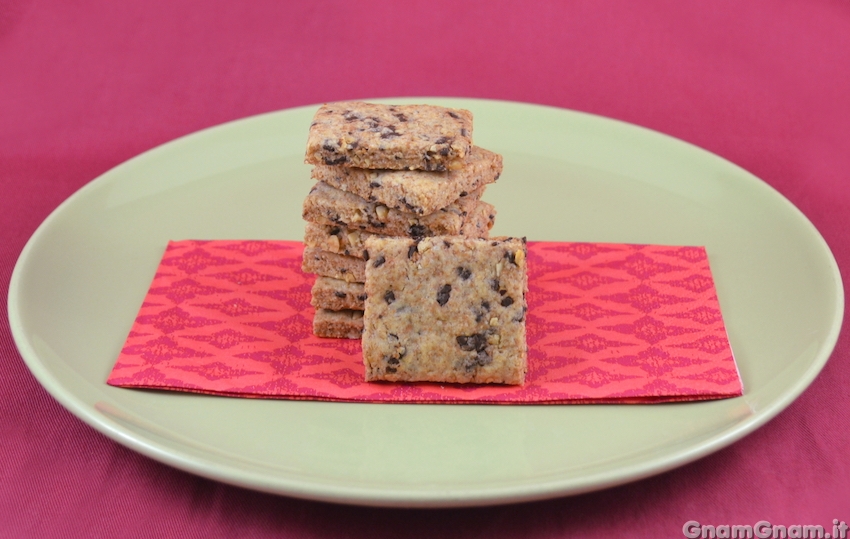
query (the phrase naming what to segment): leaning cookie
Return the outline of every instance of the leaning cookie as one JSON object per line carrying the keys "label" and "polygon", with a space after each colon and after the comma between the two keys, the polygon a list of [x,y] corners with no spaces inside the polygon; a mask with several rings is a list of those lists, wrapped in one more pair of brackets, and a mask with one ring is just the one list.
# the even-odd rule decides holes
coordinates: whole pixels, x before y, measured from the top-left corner
{"label": "leaning cookie", "polygon": [[374,170],[346,167],[319,165],[312,168],[312,178],[326,183],[341,190],[355,194],[366,200],[383,204],[389,208],[421,215],[428,215],[433,213],[482,186],[495,182],[502,172],[502,156],[483,148],[473,147],[459,169],[443,172],[399,170]]}
{"label": "leaning cookie", "polygon": [[342,166],[377,169],[446,171],[460,168],[472,144],[472,113],[466,110],[429,105],[385,105],[360,102],[339,102],[322,105],[316,113],[310,127],[305,160],[308,164]]}
{"label": "leaning cookie", "polygon": [[435,237],[420,239],[371,237],[365,242],[369,257],[366,269],[363,353],[367,381],[429,381],[434,382],[523,384],[527,368],[527,354],[525,321],[527,281],[525,239],[503,238],[486,240],[451,237]]}
{"label": "leaning cookie", "polygon": [[[372,236],[383,236],[360,230],[347,228],[343,226],[322,224],[307,222],[305,229],[304,243],[309,247],[337,254],[353,257],[363,258],[367,255],[364,244],[365,240]],[[471,213],[464,217],[459,232],[461,236],[476,238],[487,238],[494,223],[496,212],[494,206],[479,200]]]}
{"label": "leaning cookie", "polygon": [[302,218],[307,221],[322,224],[343,226],[352,229],[359,229],[375,234],[417,237],[439,235],[459,235],[471,215],[477,215],[476,210],[480,197],[484,190],[483,186],[430,215],[422,216],[389,208],[381,204],[370,202],[356,195],[342,191],[322,182],[318,182],[310,191],[303,204]]}

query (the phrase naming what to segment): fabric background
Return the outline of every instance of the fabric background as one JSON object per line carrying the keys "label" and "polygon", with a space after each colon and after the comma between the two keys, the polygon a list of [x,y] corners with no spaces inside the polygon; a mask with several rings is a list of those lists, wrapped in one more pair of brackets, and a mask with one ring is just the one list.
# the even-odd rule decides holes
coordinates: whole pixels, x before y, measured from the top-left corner
{"label": "fabric background", "polygon": [[[386,1],[236,2],[175,0],[77,1],[0,0],[0,275],[4,304],[14,263],[30,234],[59,203],[93,178],[138,153],[201,128],[258,113],[332,100],[417,95],[493,98],[538,103],[596,113],[655,129],[715,152],[764,179],[803,211],[822,233],[837,259],[846,283],[850,261],[850,4],[845,0],[674,1],[670,0],[472,1],[459,3],[442,0],[405,4]],[[100,435],[59,406],[34,380],[13,345],[4,308],[0,329],[0,537],[237,537],[241,538],[400,537],[680,537],[686,520],[715,524],[820,524],[829,529],[834,518],[850,521],[850,363],[850,334],[844,329],[833,356],[811,387],[778,418],[734,445],[680,469],[639,482],[591,494],[513,506],[450,510],[371,509],[311,502],[248,491],[186,474],[134,453]]]}

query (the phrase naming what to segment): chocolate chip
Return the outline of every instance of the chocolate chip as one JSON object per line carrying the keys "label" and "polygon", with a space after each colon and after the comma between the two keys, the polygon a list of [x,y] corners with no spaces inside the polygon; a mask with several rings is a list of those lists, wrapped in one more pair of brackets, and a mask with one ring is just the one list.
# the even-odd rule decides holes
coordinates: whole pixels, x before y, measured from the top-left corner
{"label": "chocolate chip", "polygon": [[435,144],[443,144],[449,141],[449,138],[445,137],[439,137],[435,142]]}
{"label": "chocolate chip", "polygon": [[444,156],[448,156],[450,151],[450,148],[448,147],[444,147],[439,151],[440,155]]}
{"label": "chocolate chip", "polygon": [[395,300],[395,296],[393,292],[394,291],[388,290],[384,295],[384,299],[387,304],[392,304]]}
{"label": "chocolate chip", "polygon": [[498,279],[491,279],[490,282],[491,289],[494,291],[499,291],[500,287],[500,284]]}
{"label": "chocolate chip", "polygon": [[375,260],[373,263],[373,267],[379,267],[385,263],[385,258],[383,255],[379,255]]}
{"label": "chocolate chip", "polygon": [[414,243],[409,247],[407,255],[408,259],[412,258],[413,256],[417,251],[417,243]]}
{"label": "chocolate chip", "polygon": [[423,167],[422,169],[428,171],[437,171],[442,172],[447,170],[445,164],[439,161],[434,161],[429,153],[427,153],[423,156],[424,160]]}
{"label": "chocolate chip", "polygon": [[490,310],[490,303],[487,301],[482,301],[481,305],[482,307],[483,308],[488,311]]}
{"label": "chocolate chip", "polygon": [[382,132],[380,136],[383,140],[384,139],[401,136],[396,131],[394,125],[390,125],[385,128]]}
{"label": "chocolate chip", "polygon": [[365,261],[368,261],[370,257],[370,256],[367,250],[363,250],[363,257]]}
{"label": "chocolate chip", "polygon": [[447,248],[451,248],[452,244],[447,240],[443,240],[444,246]]}
{"label": "chocolate chip", "polygon": [[339,149],[337,147],[328,142],[325,142],[322,147],[323,150],[330,152],[335,152]]}
{"label": "chocolate chip", "polygon": [[331,235],[335,235],[339,234],[340,231],[341,233],[341,228],[337,226],[335,226],[330,229],[330,233]]}
{"label": "chocolate chip", "polygon": [[458,195],[461,197],[463,197],[468,196],[468,192],[467,191],[463,191]]}
{"label": "chocolate chip", "polygon": [[475,351],[479,352],[485,350],[487,343],[486,335],[482,333],[477,333],[470,335],[461,335],[456,337],[456,341],[463,351]]}
{"label": "chocolate chip", "polygon": [[386,363],[390,365],[398,365],[400,362],[399,358],[391,357],[387,359],[386,358]]}
{"label": "chocolate chip", "polygon": [[514,302],[513,298],[509,296],[505,296],[501,301],[500,303],[503,307],[507,307],[513,304]]}
{"label": "chocolate chip", "polygon": [[408,121],[408,118],[402,113],[397,113],[393,115],[399,120],[399,121],[404,122]]}
{"label": "chocolate chip", "polygon": [[506,251],[504,253],[504,258],[507,258],[513,265],[517,265],[516,261],[516,257],[514,252],[510,252]]}
{"label": "chocolate chip", "polygon": [[456,119],[460,119],[458,115],[451,111],[447,111],[447,114],[453,118]]}
{"label": "chocolate chip", "polygon": [[441,287],[436,296],[436,300],[440,306],[444,306],[449,300],[452,288],[450,284],[446,284]]}
{"label": "chocolate chip", "polygon": [[370,182],[370,187],[373,188],[380,188],[382,185],[378,182],[373,182]]}
{"label": "chocolate chip", "polygon": [[339,291],[335,291],[334,294],[336,297],[341,298],[345,298],[347,294],[344,292]]}
{"label": "chocolate chip", "polygon": [[467,129],[463,128],[462,128],[460,132],[463,137],[468,137],[468,133]]}
{"label": "chocolate chip", "polygon": [[416,238],[420,238],[426,236],[429,231],[428,228],[421,224],[417,224],[409,227],[409,236]]}
{"label": "chocolate chip", "polygon": [[492,363],[492,357],[484,351],[479,351],[477,355],[476,361],[479,366],[484,366]]}
{"label": "chocolate chip", "polygon": [[397,369],[393,367],[389,366],[387,368],[386,366],[385,372],[389,374],[393,374],[397,372]]}
{"label": "chocolate chip", "polygon": [[471,275],[471,271],[467,268],[459,267],[456,270],[458,274],[458,276],[465,280],[469,279]]}
{"label": "chocolate chip", "polygon": [[348,158],[344,155],[335,158],[331,158],[327,157],[323,160],[326,165],[332,166],[341,164],[347,162]]}
{"label": "chocolate chip", "polygon": [[361,301],[365,301],[367,298],[368,297],[367,294],[364,293],[357,296],[357,299]]}

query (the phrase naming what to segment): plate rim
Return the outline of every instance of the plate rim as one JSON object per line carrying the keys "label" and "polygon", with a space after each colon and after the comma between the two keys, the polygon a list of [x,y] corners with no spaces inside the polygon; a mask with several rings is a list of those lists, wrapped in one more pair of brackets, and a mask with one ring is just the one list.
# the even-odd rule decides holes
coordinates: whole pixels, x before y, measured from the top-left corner
{"label": "plate rim", "polygon": [[[578,480],[553,479],[528,485],[473,488],[450,492],[396,488],[392,492],[337,484],[330,486],[278,477],[273,481],[261,475],[231,466],[224,468],[213,460],[194,458],[151,440],[137,439],[140,435],[102,414],[96,414],[72,392],[63,386],[41,360],[28,339],[20,316],[23,273],[40,239],[66,209],[102,183],[108,182],[125,168],[188,141],[272,116],[317,109],[319,103],[267,112],[229,121],[186,134],[153,147],[118,164],[84,184],[55,208],[40,224],[27,241],[16,261],[9,283],[7,310],[13,340],[26,365],[42,387],[67,410],[93,428],[116,442],[155,460],[191,473],[226,483],[270,493],[315,500],[358,505],[390,507],[460,507],[504,504],[537,500],[589,492],[635,481],[679,467],[730,445],[764,425],[785,409],[809,387],[828,361],[838,341],[844,317],[844,286],[835,256],[826,241],[811,221],[789,200],[772,186],[741,167],[714,153],[688,142],[643,126],[591,113],[539,104],[501,100],[457,97],[398,97],[368,99],[364,101],[404,103],[423,102],[438,104],[486,102],[494,106],[517,106],[549,109],[558,113],[576,114],[596,121],[613,122],[620,128],[636,129],[674,144],[683,144],[691,151],[701,152],[735,169],[747,180],[771,191],[771,195],[779,198],[818,241],[818,247],[826,256],[836,294],[832,324],[815,357],[801,377],[765,408],[695,446],[626,467],[627,471],[601,473]],[[246,483],[245,474],[255,477]]]}

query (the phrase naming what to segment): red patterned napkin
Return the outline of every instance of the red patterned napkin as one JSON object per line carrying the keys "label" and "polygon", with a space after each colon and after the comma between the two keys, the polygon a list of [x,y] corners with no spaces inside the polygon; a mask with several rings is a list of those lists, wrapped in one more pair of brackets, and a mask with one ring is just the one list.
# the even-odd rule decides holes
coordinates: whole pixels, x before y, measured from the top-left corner
{"label": "red patterned napkin", "polygon": [[246,397],[377,402],[558,403],[602,402],[635,403],[715,399],[742,395],[742,383],[729,345],[704,248],[648,245],[528,242],[529,289],[527,327],[529,348],[527,381],[523,387],[418,383],[365,383],[360,341],[317,338],[312,334],[311,277],[300,272],[302,243],[289,241],[188,241],[170,242],[149,291],[107,383],[130,388],[152,388]]}

